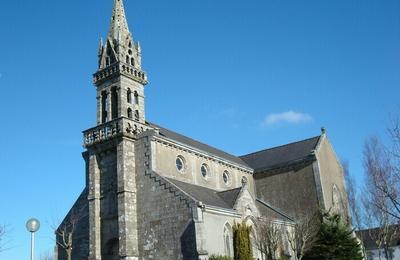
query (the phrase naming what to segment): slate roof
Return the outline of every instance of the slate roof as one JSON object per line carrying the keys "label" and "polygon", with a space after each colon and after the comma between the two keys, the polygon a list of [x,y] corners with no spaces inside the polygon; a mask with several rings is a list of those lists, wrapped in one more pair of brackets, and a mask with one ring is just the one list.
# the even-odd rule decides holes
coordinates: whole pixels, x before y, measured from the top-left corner
{"label": "slate roof", "polygon": [[271,217],[285,221],[287,221],[294,222],[294,218],[293,218],[281,210],[264,201],[260,199],[256,199],[256,204],[260,212],[263,216]]}
{"label": "slate roof", "polygon": [[218,149],[200,142],[162,127],[152,123],[148,123],[153,127],[158,128],[159,130],[160,135],[173,140],[180,143],[196,148],[200,150],[216,156],[232,162],[243,166],[247,168],[250,168],[243,160],[236,156],[230,154]]}
{"label": "slate roof", "polygon": [[241,159],[251,167],[256,171],[254,172],[259,172],[264,170],[271,169],[286,165],[300,161],[309,157],[315,149],[320,139],[320,136],[316,136],[308,139],[284,145],[268,149],[245,155],[238,157]]}
{"label": "slate roof", "polygon": [[198,201],[200,201],[207,205],[219,207],[228,209],[232,209],[235,203],[241,189],[241,187],[226,191],[220,192],[215,190],[200,186],[184,182],[169,178],[165,178],[169,181],[175,185],[180,189]]}
{"label": "slate roof", "polygon": [[[184,182],[169,178],[164,178],[168,181],[172,183],[180,189],[195,199],[195,200],[203,202],[206,205],[214,206],[229,209],[233,209],[234,206],[242,188],[240,187],[225,191],[218,192],[218,191],[208,188]],[[292,221],[293,223],[293,218],[292,218],[282,211],[263,201],[256,199],[255,203],[261,212],[266,216],[274,217],[286,221]]]}

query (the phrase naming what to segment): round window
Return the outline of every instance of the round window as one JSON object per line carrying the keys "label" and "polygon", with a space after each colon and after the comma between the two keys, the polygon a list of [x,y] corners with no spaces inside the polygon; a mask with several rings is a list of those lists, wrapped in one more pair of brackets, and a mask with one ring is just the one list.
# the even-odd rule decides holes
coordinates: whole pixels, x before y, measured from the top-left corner
{"label": "round window", "polygon": [[226,185],[230,185],[230,180],[231,182],[230,177],[230,175],[228,171],[224,171],[223,174],[223,180],[225,184]]}
{"label": "round window", "polygon": [[208,169],[207,165],[203,164],[201,167],[201,175],[205,178],[209,177],[208,176]]}
{"label": "round window", "polygon": [[184,169],[184,161],[183,157],[179,156],[176,159],[176,167],[178,171],[182,172]]}

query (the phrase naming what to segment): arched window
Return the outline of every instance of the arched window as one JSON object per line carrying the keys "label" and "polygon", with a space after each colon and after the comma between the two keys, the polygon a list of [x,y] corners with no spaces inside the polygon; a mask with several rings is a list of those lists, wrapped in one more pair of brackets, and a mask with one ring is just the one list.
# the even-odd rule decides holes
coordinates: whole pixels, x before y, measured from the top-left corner
{"label": "arched window", "polygon": [[134,92],[135,104],[138,105],[139,105],[139,96],[137,92],[137,91]]}
{"label": "arched window", "polygon": [[111,106],[112,119],[114,119],[118,117],[118,95],[116,87],[113,87],[111,91]]}
{"label": "arched window", "polygon": [[343,216],[344,216],[343,202],[342,199],[340,192],[335,183],[332,188],[332,207],[335,212]]}
{"label": "arched window", "polygon": [[103,123],[107,122],[109,109],[108,105],[109,103],[108,101],[109,97],[106,91],[103,91],[101,97],[101,105],[102,109],[101,110],[101,122]]}
{"label": "arched window", "polygon": [[127,102],[130,104],[132,101],[132,93],[130,89],[128,87],[127,94]]}
{"label": "arched window", "polygon": [[208,165],[204,164],[202,164],[200,170],[201,174],[203,178],[208,179],[210,176],[211,175]]}
{"label": "arched window", "polygon": [[224,171],[222,176],[224,184],[227,186],[230,186],[231,184],[231,176],[229,172],[228,171]]}
{"label": "arched window", "polygon": [[126,63],[129,64],[129,56],[127,54],[126,59]]}
{"label": "arched window", "polygon": [[114,239],[110,239],[106,244],[106,248],[105,252],[106,254],[105,258],[108,259],[117,259],[119,251],[119,242],[118,238],[112,238]]}
{"label": "arched window", "polygon": [[134,58],[131,58],[131,65],[134,66],[135,65]]}
{"label": "arched window", "polygon": [[229,223],[226,223],[224,227],[223,235],[224,247],[224,254],[229,257],[233,257],[233,235],[231,225],[230,227]]}
{"label": "arched window", "polygon": [[132,109],[130,108],[128,108],[127,112],[128,118],[132,119]]}
{"label": "arched window", "polygon": [[[245,221],[246,225],[251,227],[251,231],[249,235],[250,241],[252,248],[252,252],[254,260],[255,259],[262,259],[261,253],[257,246],[257,238],[258,240],[257,231],[257,226],[255,225],[255,221],[253,217],[247,217]],[[246,208],[251,208],[248,206],[246,206]]]}
{"label": "arched window", "polygon": [[138,121],[139,121],[139,111],[137,110],[135,110],[135,120]]}
{"label": "arched window", "polygon": [[184,160],[183,156],[179,155],[178,157],[177,155],[176,162],[176,167],[179,172],[183,173],[185,169],[185,158]]}

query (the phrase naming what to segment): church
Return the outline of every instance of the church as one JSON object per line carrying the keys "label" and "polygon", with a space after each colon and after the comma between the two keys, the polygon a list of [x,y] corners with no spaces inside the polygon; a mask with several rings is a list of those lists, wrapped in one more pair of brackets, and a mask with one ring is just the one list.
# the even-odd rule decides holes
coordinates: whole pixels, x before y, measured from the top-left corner
{"label": "church", "polygon": [[[141,46],[134,39],[129,29],[122,0],[115,0],[107,39],[100,44],[98,52],[98,68],[93,77],[97,102],[97,125],[83,132],[85,149],[83,156],[86,166],[86,184],[81,194],[57,230],[55,259],[78,259],[103,260],[124,259],[128,260],[147,259],[175,260],[180,259],[209,259],[211,255],[223,255],[233,257],[233,240],[232,228],[235,223],[245,223],[252,227],[251,241],[257,239],[257,220],[264,218],[272,219],[278,225],[289,227],[295,223],[297,217],[320,208],[344,210],[346,203],[343,170],[323,128],[319,136],[240,156],[233,155],[170,130],[145,119],[145,87],[148,81],[146,72],[142,68]],[[253,250],[254,259],[263,259],[255,246]],[[290,257],[290,248],[282,244],[282,251]],[[66,239],[59,234],[69,233]]]}

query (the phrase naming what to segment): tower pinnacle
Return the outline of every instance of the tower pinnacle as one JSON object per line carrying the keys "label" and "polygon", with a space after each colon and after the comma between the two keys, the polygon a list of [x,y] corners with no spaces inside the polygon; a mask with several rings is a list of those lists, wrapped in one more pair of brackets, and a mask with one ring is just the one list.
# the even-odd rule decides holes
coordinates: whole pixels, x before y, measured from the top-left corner
{"label": "tower pinnacle", "polygon": [[108,37],[113,40],[126,39],[126,37],[130,34],[127,21],[126,19],[124,7],[123,2],[123,0],[114,0],[114,5],[111,20],[109,32]]}

